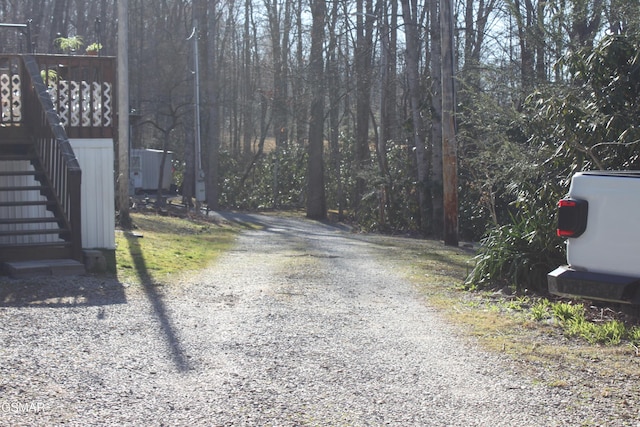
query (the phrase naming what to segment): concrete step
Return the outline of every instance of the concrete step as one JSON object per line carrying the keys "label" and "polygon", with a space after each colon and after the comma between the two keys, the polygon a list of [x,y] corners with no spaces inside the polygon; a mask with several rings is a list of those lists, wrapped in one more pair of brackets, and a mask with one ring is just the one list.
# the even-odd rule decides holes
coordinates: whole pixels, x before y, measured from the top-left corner
{"label": "concrete step", "polygon": [[7,262],[3,263],[3,269],[6,274],[13,278],[22,278],[38,276],[56,276],[77,275],[86,273],[84,264],[75,260],[67,259],[53,259],[51,260],[44,260],[22,261]]}

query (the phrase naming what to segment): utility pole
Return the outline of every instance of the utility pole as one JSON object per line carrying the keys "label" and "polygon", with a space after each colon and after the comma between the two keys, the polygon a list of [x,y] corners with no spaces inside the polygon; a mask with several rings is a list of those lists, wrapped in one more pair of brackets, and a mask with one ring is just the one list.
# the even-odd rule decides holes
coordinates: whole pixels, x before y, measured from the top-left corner
{"label": "utility pole", "polygon": [[118,188],[118,193],[119,221],[121,226],[127,228],[131,226],[131,221],[129,209],[129,118],[130,107],[129,102],[128,49],[128,0],[118,0],[117,7],[118,24],[117,31],[118,36],[117,45],[117,77],[118,85],[117,89],[118,101],[118,174],[117,178]]}
{"label": "utility pole", "polygon": [[200,105],[201,107],[200,94],[200,81],[199,58],[199,50],[198,41],[199,35],[197,19],[194,19],[194,25],[192,33],[187,40],[193,39],[194,71],[194,123],[195,145],[196,168],[195,179],[196,212],[200,212],[200,203],[206,201],[205,182],[205,176],[202,161],[201,126]]}
{"label": "utility pole", "polygon": [[453,47],[453,23],[452,0],[440,0],[441,10],[441,19],[440,23],[442,54],[442,145],[443,167],[444,243],[448,246],[458,246],[458,198],[457,165],[457,149],[455,119],[455,93]]}

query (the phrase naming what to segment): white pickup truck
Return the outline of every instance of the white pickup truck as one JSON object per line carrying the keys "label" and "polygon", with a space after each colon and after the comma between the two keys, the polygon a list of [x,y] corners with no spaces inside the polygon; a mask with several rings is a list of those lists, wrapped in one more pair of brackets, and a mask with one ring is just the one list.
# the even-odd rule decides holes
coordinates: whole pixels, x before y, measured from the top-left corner
{"label": "white pickup truck", "polygon": [[636,305],[640,305],[640,171],[618,172],[602,171],[580,172],[573,176],[568,196],[558,202],[558,235],[567,239],[567,265],[559,267],[548,274],[548,287],[551,294]]}

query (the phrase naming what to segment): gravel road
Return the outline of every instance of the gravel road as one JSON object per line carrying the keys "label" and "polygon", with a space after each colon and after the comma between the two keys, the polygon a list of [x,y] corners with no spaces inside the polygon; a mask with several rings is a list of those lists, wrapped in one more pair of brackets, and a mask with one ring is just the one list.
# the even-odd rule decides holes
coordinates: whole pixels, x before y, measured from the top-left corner
{"label": "gravel road", "polygon": [[1,278],[0,335],[0,426],[100,425],[137,426],[514,426],[592,425],[597,409],[580,405],[568,391],[535,383],[512,370],[507,359],[484,352],[442,319],[395,270],[385,253],[389,248],[332,226],[301,220],[254,216],[242,218],[263,223],[264,229],[243,232],[233,250],[205,271],[179,279],[173,286],[130,286],[102,277],[46,278],[18,282]]}

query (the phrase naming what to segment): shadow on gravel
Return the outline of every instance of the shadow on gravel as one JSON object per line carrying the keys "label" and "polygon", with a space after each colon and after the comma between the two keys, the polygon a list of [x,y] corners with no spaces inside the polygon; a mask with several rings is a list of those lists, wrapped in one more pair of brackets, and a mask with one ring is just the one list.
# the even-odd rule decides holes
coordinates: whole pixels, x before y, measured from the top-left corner
{"label": "shadow on gravel", "polygon": [[185,353],[170,318],[165,304],[156,284],[153,281],[148,269],[143,255],[139,247],[138,238],[131,235],[126,234],[126,240],[133,259],[136,271],[146,295],[153,307],[156,316],[164,334],[167,346],[173,360],[178,370],[182,372],[190,370],[190,365],[184,355]]}
{"label": "shadow on gravel", "polygon": [[88,278],[81,276],[68,277],[70,278],[56,277],[52,281],[50,277],[27,279],[3,279],[0,283],[0,307],[51,307],[90,306],[100,306],[126,303],[126,298],[122,284],[113,279]]}
{"label": "shadow on gravel", "polygon": [[217,217],[226,221],[229,223],[234,224],[242,228],[248,229],[250,230],[256,227],[261,227],[263,228],[267,226],[264,222],[258,219],[256,215],[242,213],[222,211],[211,211],[207,214],[211,217]]}

